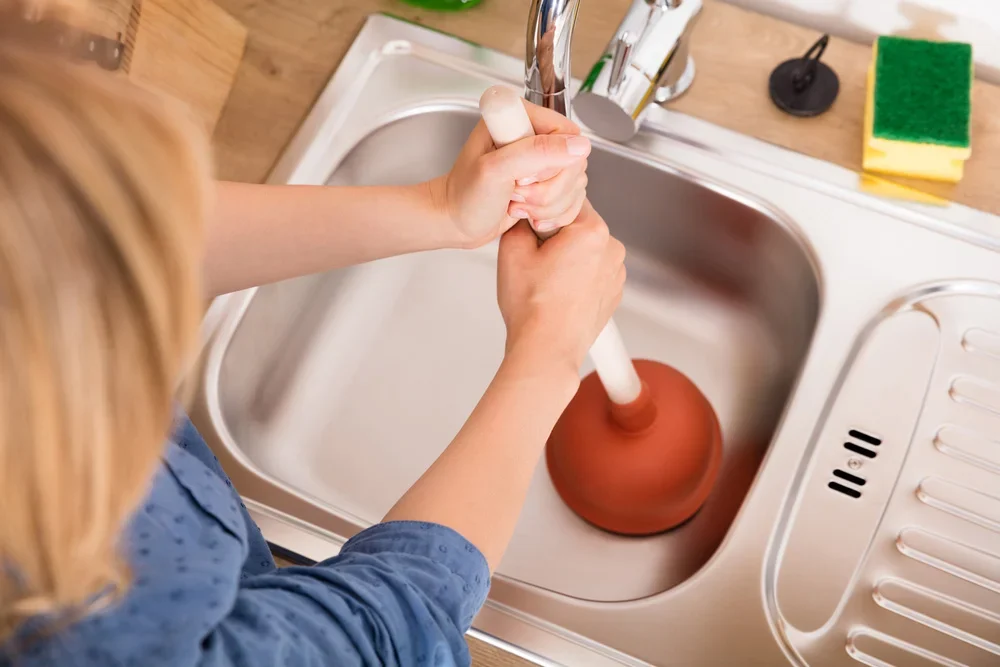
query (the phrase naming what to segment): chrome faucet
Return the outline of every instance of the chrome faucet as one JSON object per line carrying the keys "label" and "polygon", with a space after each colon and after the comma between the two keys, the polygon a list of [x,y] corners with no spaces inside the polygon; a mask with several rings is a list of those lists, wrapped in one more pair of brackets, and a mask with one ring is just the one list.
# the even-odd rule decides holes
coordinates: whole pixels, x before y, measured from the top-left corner
{"label": "chrome faucet", "polygon": [[[572,105],[582,121],[597,134],[614,141],[627,141],[638,131],[641,115],[651,101],[664,102],[679,96],[691,85],[695,72],[694,63],[687,50],[691,29],[702,8],[702,0],[634,0],[604,53],[591,70]],[[571,42],[580,0],[532,0],[528,21],[525,60],[526,99],[570,116]]]}

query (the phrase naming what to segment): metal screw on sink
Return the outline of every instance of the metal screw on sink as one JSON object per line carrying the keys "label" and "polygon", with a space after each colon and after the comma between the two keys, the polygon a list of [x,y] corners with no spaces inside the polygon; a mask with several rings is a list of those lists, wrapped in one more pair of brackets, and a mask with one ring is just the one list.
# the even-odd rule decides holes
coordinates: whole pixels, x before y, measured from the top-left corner
{"label": "metal screw on sink", "polygon": [[859,470],[863,466],[863,462],[857,458],[850,458],[847,463],[848,467],[853,470]]}

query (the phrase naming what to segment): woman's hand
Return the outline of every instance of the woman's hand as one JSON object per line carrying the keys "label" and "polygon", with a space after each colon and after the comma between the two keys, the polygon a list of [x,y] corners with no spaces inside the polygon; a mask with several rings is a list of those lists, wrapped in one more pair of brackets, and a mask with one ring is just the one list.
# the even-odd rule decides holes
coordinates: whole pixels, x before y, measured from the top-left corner
{"label": "woman's hand", "polygon": [[580,217],[541,246],[526,223],[519,223],[502,237],[499,251],[498,299],[507,328],[507,353],[487,391],[454,440],[389,513],[384,520],[413,520],[437,523],[453,528],[482,550],[492,571],[498,566],[515,527],[540,456],[551,431],[579,385],[579,368],[587,351],[618,305],[625,276],[623,246],[611,236],[604,222],[585,201]]}
{"label": "woman's hand", "polygon": [[502,237],[498,257],[498,301],[507,329],[507,355],[527,359],[542,366],[551,366],[551,362],[564,366],[569,365],[576,374],[590,347],[619,304],[626,275],[624,246],[610,235],[607,225],[586,200],[575,222],[541,245],[528,227],[521,223]]}
{"label": "woman's hand", "polygon": [[456,246],[470,248],[482,246],[509,229],[520,219],[529,219],[538,231],[551,231],[569,224],[577,217],[583,204],[587,182],[586,170],[590,141],[580,135],[580,128],[569,119],[553,111],[524,102],[536,135],[497,150],[484,123],[480,121],[474,129],[452,169],[448,174],[431,182],[432,197],[456,232]]}
{"label": "woman's hand", "polygon": [[586,183],[585,168],[591,145],[574,123],[556,112],[525,103],[537,136],[496,149],[484,123],[478,123],[449,174],[433,180],[406,186],[291,186],[219,183],[208,233],[205,267],[206,287],[212,295],[401,254],[444,248],[483,246],[524,218],[531,218],[540,230],[554,229],[573,222],[582,205]]}

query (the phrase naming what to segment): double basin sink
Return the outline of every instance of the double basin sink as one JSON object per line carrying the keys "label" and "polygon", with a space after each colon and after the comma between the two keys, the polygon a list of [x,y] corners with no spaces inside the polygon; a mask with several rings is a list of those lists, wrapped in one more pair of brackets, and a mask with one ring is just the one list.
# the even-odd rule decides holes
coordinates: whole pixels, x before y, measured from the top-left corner
{"label": "double basin sink", "polygon": [[[704,508],[686,525],[657,537],[631,538],[610,535],[585,524],[561,503],[540,463],[516,532],[472,633],[543,665],[996,665],[1000,655],[1000,219],[957,206],[929,206],[874,198],[860,190],[858,175],[657,107],[627,147],[593,139],[588,196],[628,249],[629,282],[616,318],[632,355],[673,364],[696,382],[712,403],[723,427],[724,461],[719,482]],[[210,308],[193,415],[272,544],[305,561],[330,558],[349,537],[378,520],[453,438],[502,359],[504,328],[495,304],[496,244],[479,250],[423,252],[222,296]],[[513,58],[378,14],[369,20],[270,178],[271,183],[363,185],[416,183],[447,172],[477,119],[476,102],[484,89],[499,82],[519,87],[523,65]]]}

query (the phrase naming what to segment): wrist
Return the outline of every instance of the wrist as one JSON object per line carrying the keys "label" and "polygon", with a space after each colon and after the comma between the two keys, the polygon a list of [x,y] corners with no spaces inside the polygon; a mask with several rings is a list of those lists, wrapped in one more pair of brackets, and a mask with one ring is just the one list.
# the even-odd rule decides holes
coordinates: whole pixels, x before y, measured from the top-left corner
{"label": "wrist", "polygon": [[526,385],[538,385],[538,395],[546,400],[550,400],[559,415],[575,394],[580,384],[579,367],[568,355],[561,355],[552,350],[547,350],[543,346],[523,343],[513,345],[507,350],[498,375]]}
{"label": "wrist", "polygon": [[426,223],[433,231],[439,249],[465,248],[466,240],[461,235],[450,211],[448,200],[448,175],[443,175],[425,182],[418,186],[425,201]]}

